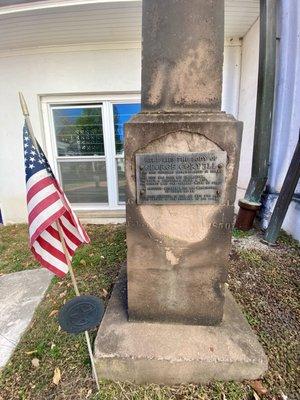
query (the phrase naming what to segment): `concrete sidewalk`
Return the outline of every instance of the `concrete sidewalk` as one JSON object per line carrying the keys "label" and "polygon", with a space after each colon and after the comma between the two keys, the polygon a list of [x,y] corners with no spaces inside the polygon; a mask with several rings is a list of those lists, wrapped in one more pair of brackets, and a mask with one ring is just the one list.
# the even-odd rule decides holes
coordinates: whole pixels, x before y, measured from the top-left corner
{"label": "concrete sidewalk", "polygon": [[8,274],[0,277],[0,369],[4,367],[18,343],[22,335],[28,326],[38,305],[43,297],[48,287],[53,276],[47,269],[36,269]]}

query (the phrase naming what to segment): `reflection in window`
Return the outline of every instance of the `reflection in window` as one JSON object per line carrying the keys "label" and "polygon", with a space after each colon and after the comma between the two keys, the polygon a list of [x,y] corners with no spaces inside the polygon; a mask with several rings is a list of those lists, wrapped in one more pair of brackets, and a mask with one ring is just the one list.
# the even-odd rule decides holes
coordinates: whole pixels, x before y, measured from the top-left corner
{"label": "reflection in window", "polygon": [[58,156],[83,156],[104,155],[104,147],[102,123],[102,107],[73,107],[71,108],[53,108],[53,114]]}
{"label": "reflection in window", "polygon": [[68,199],[71,203],[108,203],[107,187],[106,168],[105,160],[99,160],[95,161],[89,161],[85,162],[81,161],[75,161],[71,162],[61,161],[59,163],[62,180],[63,189]]}
{"label": "reflection in window", "polygon": [[125,167],[124,158],[117,158],[116,160],[117,164],[118,184],[118,191],[119,199],[118,197],[119,203],[121,203],[125,202],[125,187],[126,183],[125,178]]}
{"label": "reflection in window", "polygon": [[115,134],[115,138],[116,154],[124,154],[124,124],[135,114],[141,111],[141,105],[138,103],[121,103],[113,105],[114,120]]}

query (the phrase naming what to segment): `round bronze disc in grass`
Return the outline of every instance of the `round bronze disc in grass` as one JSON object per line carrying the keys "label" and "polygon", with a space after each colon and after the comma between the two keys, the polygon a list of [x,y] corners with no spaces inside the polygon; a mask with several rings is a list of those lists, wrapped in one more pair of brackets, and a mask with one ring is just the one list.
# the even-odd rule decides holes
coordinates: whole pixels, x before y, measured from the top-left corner
{"label": "round bronze disc in grass", "polygon": [[104,306],[102,300],[97,297],[89,295],[82,295],[74,298],[67,302],[61,309],[58,316],[58,320],[60,325],[63,330],[69,333],[73,334],[77,334],[83,332],[92,328],[99,325],[104,313]]}

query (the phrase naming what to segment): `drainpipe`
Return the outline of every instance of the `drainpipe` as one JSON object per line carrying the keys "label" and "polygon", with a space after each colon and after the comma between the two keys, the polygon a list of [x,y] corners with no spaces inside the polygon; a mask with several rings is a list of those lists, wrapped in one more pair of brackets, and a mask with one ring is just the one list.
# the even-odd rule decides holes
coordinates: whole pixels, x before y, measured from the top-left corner
{"label": "drainpipe", "polygon": [[257,212],[261,205],[260,200],[267,181],[268,175],[269,159],[272,125],[275,78],[276,56],[276,27],[277,23],[276,14],[276,4],[277,0],[260,0],[260,37],[259,60],[258,86],[257,95],[256,115],[251,177],[244,199],[239,200],[240,209],[236,221],[236,228],[247,231],[251,229]]}

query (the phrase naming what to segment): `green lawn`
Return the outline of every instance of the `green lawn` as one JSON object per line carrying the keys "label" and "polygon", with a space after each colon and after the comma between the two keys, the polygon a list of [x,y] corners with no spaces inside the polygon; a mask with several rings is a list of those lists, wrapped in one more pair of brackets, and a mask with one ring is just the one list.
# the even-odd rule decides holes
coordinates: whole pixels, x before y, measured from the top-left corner
{"label": "green lawn", "polygon": [[[60,330],[57,321],[57,313],[64,302],[74,296],[69,276],[64,279],[54,278],[44,299],[38,308],[33,320],[8,364],[2,372],[0,382],[0,399],[5,400],[23,399],[28,400],[68,399],[135,400],[164,400],[168,399],[179,400],[196,399],[211,400],[215,399],[230,400],[253,399],[254,393],[250,382],[238,383],[214,383],[206,386],[192,385],[185,385],[170,387],[161,387],[156,385],[144,386],[112,382],[101,382],[101,392],[97,394],[94,382],[91,378],[89,359],[83,334],[76,336],[68,335]],[[299,392],[297,381],[297,343],[299,339],[299,297],[297,289],[297,281],[300,261],[299,246],[286,235],[281,235],[279,247],[272,251],[239,247],[239,241],[251,240],[251,236],[235,234],[236,240],[231,258],[229,274],[229,285],[236,298],[242,306],[246,317],[256,332],[269,357],[270,368],[261,384],[269,391],[263,398],[272,400],[283,399],[285,394],[291,399],[296,399]],[[73,264],[81,293],[92,294],[102,297],[106,303],[116,278],[120,266],[126,259],[125,229],[123,225],[88,225],[87,229],[92,241],[90,245],[84,246],[78,250],[73,260]],[[0,274],[23,270],[37,266],[28,250],[27,225],[14,225],[0,228]],[[52,381],[55,368],[59,368],[61,375],[60,383],[56,386]],[[38,367],[32,364],[32,359],[38,359]],[[93,330],[90,335],[94,338],[97,330]]]}
{"label": "green lawn", "polygon": [[32,269],[38,267],[38,263],[33,258],[29,249],[28,242],[28,229],[27,225],[23,224],[18,225],[2,226],[0,232],[0,275],[12,272],[16,272],[21,271],[25,269]]}

